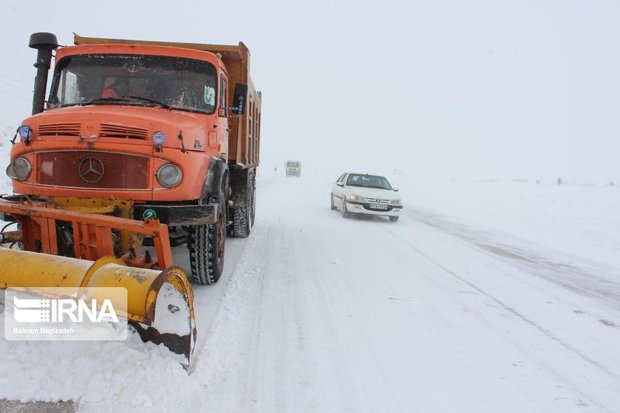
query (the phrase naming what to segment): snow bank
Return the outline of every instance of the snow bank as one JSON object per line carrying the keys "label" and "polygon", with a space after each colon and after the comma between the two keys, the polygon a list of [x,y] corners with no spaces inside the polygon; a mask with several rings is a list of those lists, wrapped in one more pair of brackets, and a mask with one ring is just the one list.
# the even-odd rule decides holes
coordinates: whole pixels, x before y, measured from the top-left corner
{"label": "snow bank", "polygon": [[458,221],[497,232],[507,233],[521,238],[525,241],[540,244],[567,253],[616,267],[620,266],[620,186],[573,185],[545,183],[533,181],[502,181],[498,180],[478,181],[415,179],[398,176],[395,180],[401,189],[400,193],[407,206],[423,210],[431,210]]}
{"label": "snow bank", "polygon": [[[120,411],[125,412],[142,412],[199,411],[199,407],[192,395],[200,392],[200,386],[190,378],[177,361],[167,355],[164,350],[155,345],[142,343],[136,333],[127,342],[13,342],[0,339],[0,353],[2,357],[2,372],[0,378],[1,398],[25,401],[44,401],[73,400],[79,402],[80,412]],[[0,331],[4,336],[4,314],[0,313]]]}

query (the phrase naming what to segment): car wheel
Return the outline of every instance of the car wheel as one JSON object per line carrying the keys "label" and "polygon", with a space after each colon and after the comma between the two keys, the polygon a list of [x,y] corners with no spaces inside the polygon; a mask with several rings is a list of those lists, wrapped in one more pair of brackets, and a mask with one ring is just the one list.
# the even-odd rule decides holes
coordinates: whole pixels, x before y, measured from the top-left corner
{"label": "car wheel", "polygon": [[399,218],[399,216],[389,216],[389,220],[392,222],[397,222]]}
{"label": "car wheel", "polygon": [[330,202],[331,210],[336,210],[336,207],[334,203],[334,198],[333,194],[330,194]]}
{"label": "car wheel", "polygon": [[342,216],[345,218],[349,218],[351,214],[350,213],[347,209],[346,202],[343,198],[342,212]]}

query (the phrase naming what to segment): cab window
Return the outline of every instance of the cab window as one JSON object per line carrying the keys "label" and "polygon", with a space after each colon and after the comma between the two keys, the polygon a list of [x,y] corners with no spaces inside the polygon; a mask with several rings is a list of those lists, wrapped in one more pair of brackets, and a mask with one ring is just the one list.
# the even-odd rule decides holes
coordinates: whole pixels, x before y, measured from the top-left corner
{"label": "cab window", "polygon": [[226,116],[227,108],[227,82],[226,78],[222,75],[220,75],[220,99],[219,106],[220,104],[219,115],[222,116]]}

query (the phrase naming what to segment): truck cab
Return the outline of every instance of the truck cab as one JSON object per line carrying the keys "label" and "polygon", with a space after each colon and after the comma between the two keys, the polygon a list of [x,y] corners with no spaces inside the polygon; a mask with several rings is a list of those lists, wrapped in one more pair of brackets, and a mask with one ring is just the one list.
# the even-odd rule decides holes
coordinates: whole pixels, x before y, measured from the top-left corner
{"label": "truck cab", "polygon": [[25,120],[22,127],[30,129],[30,138],[13,145],[12,159],[23,157],[33,168],[27,179],[14,179],[14,190],[20,194],[54,196],[101,197],[132,200],[137,203],[149,201],[197,201],[204,197],[203,188],[207,170],[214,160],[228,164],[227,73],[221,60],[209,52],[158,46],[104,45],[80,45],[62,48],[58,52],[46,110]]}
{"label": "truck cab", "polygon": [[[208,285],[217,281],[223,269],[225,237],[227,233],[241,237],[248,236],[254,220],[254,204],[255,172],[259,158],[261,94],[255,90],[249,75],[249,51],[242,42],[236,46],[75,37],[73,46],[58,47],[55,36],[48,33],[36,33],[31,36],[30,46],[39,50],[32,115],[23,121],[13,145],[7,174],[12,178],[15,196],[38,200],[57,208],[141,220],[156,219],[170,227],[172,244],[186,243],[189,249],[193,280]],[[61,253],[79,258],[79,249],[73,245],[72,229],[61,224],[54,230],[59,237],[49,243],[68,245]],[[143,244],[143,239],[121,231],[114,246],[118,256],[131,253]],[[53,48],[57,49],[49,96],[45,108],[44,97]],[[28,249],[36,249],[42,240],[25,240]]]}

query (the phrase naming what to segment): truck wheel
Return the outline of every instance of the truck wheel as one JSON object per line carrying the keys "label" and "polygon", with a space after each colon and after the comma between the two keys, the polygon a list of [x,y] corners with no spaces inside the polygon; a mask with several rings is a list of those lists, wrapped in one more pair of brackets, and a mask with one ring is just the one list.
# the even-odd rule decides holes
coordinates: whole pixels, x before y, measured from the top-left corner
{"label": "truck wheel", "polygon": [[219,279],[223,271],[224,263],[225,242],[226,232],[226,200],[223,189],[221,189],[217,199],[211,197],[210,203],[218,203],[218,214],[216,224],[200,225],[190,226],[189,231],[188,244],[192,277],[195,282],[201,284],[215,284]]}
{"label": "truck wheel", "polygon": [[251,194],[252,194],[251,199],[251,227],[253,227],[254,226],[256,209],[256,187],[254,182],[252,183]]}
{"label": "truck wheel", "polygon": [[251,209],[245,205],[240,204],[234,207],[233,216],[233,236],[239,238],[246,238],[250,235],[251,227]]}
{"label": "truck wheel", "polygon": [[254,190],[251,171],[245,170],[233,181],[232,194],[233,205],[232,210],[232,236],[239,238],[246,238],[250,235],[252,223]]}

